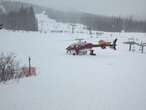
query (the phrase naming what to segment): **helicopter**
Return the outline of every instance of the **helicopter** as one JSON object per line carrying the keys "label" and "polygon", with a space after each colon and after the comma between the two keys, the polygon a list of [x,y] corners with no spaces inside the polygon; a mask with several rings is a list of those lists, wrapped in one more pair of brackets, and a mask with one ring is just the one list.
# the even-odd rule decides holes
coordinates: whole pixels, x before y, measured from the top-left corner
{"label": "helicopter", "polygon": [[94,52],[93,48],[100,47],[102,49],[106,49],[106,47],[110,47],[111,49],[116,50],[117,43],[116,45],[117,41],[117,37],[113,42],[111,42],[103,40],[99,40],[97,44],[95,44],[85,41],[82,40],[84,39],[76,39],[79,41],[76,43],[74,43],[70,45],[66,48],[66,52],[69,54],[76,55],[87,55],[87,54],[89,50],[89,54],[92,55],[96,55]]}

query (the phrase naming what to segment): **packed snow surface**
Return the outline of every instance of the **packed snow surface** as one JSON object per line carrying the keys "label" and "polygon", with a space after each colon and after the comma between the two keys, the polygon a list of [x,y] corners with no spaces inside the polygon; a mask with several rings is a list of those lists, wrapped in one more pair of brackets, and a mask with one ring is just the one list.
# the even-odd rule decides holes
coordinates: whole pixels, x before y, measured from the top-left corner
{"label": "packed snow surface", "polygon": [[[28,65],[28,57],[30,56],[32,59],[32,65],[37,68],[37,76],[26,78],[21,79],[18,81],[10,81],[4,84],[2,82],[0,85],[0,110],[146,110],[146,48],[143,54],[140,53],[138,47],[135,47],[136,51],[134,52],[128,52],[128,45],[123,44],[123,42],[128,40],[129,36],[146,42],[146,34],[142,33],[104,33],[103,35],[90,37],[90,35],[86,34],[57,33],[51,33],[27,32],[15,32],[4,30],[0,30],[0,52],[9,53],[16,53],[17,59],[21,62],[20,65]],[[69,45],[74,42],[78,38],[84,38],[87,42],[97,43],[97,41],[102,39],[111,41],[118,37],[117,50],[115,51],[108,48],[104,50],[100,48],[94,48],[97,55],[95,56],[86,55],[82,56],[75,56],[66,54],[65,48]]]}

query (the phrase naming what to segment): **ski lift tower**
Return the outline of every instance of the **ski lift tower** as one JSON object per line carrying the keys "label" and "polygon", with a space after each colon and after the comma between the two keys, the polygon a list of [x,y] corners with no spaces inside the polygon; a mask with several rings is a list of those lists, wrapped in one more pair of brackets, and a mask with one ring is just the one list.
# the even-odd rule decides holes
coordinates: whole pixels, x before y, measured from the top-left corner
{"label": "ski lift tower", "polygon": [[89,33],[92,38],[92,30],[89,26],[87,29],[89,30]]}
{"label": "ski lift tower", "polygon": [[141,42],[141,43],[137,45],[141,47],[138,49],[142,52],[140,53],[144,53],[144,48],[146,45],[146,43]]}
{"label": "ski lift tower", "polygon": [[76,25],[75,24],[71,24],[72,29],[72,33],[74,33],[75,27]]}
{"label": "ski lift tower", "polygon": [[135,38],[128,38],[128,41],[126,42],[124,42],[124,44],[128,44],[129,46],[129,51],[133,51],[134,53],[135,49],[135,45],[137,45],[137,44],[134,39]]}

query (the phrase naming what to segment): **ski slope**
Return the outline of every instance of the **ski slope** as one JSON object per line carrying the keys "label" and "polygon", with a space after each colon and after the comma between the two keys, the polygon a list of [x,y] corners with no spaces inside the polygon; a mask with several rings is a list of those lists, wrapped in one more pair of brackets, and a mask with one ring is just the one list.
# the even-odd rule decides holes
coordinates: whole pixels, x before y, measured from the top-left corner
{"label": "ski slope", "polygon": [[64,32],[68,33],[72,33],[72,31],[73,31],[77,33],[88,33],[87,27],[85,25],[73,23],[66,23],[58,22],[53,19],[49,18],[45,11],[41,12],[43,13],[36,14],[36,16],[38,23],[38,31],[45,33],[53,32],[57,32],[61,33]]}
{"label": "ski slope", "polygon": [[[102,35],[98,36],[92,36],[92,38],[87,34],[56,33],[47,33],[31,32],[15,31],[15,32],[4,30],[0,30],[0,52],[10,53],[12,52],[16,54],[17,58],[21,63],[21,65],[28,65],[28,60],[29,55],[32,59],[32,65],[37,68],[37,76],[21,79],[18,81],[10,81],[4,84],[0,83],[0,110],[145,110],[146,108],[146,79],[145,81],[146,73],[146,48],[144,54],[139,53],[137,46],[135,52],[128,52],[128,46],[122,43],[130,37],[139,38],[137,39],[146,41],[146,34],[142,33],[106,33]],[[70,43],[75,42],[75,38],[83,38],[88,41],[95,43],[100,39],[111,40],[118,37],[118,42],[117,51],[112,50],[107,48],[108,49],[103,50],[99,48],[95,48],[96,56],[84,55],[86,56],[74,56],[66,54],[65,49]]]}

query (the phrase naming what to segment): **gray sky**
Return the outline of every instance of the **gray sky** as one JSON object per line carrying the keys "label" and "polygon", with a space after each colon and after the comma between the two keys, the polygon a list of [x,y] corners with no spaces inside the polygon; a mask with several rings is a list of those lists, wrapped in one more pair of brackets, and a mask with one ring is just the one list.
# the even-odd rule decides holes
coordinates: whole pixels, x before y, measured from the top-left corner
{"label": "gray sky", "polygon": [[[76,11],[87,12],[97,14],[106,15],[113,16],[111,15],[118,16],[133,16],[137,18],[146,18],[146,0],[16,0],[19,1],[23,1],[33,3],[47,7],[48,7],[65,11]],[[12,1],[14,0],[10,0]]]}

